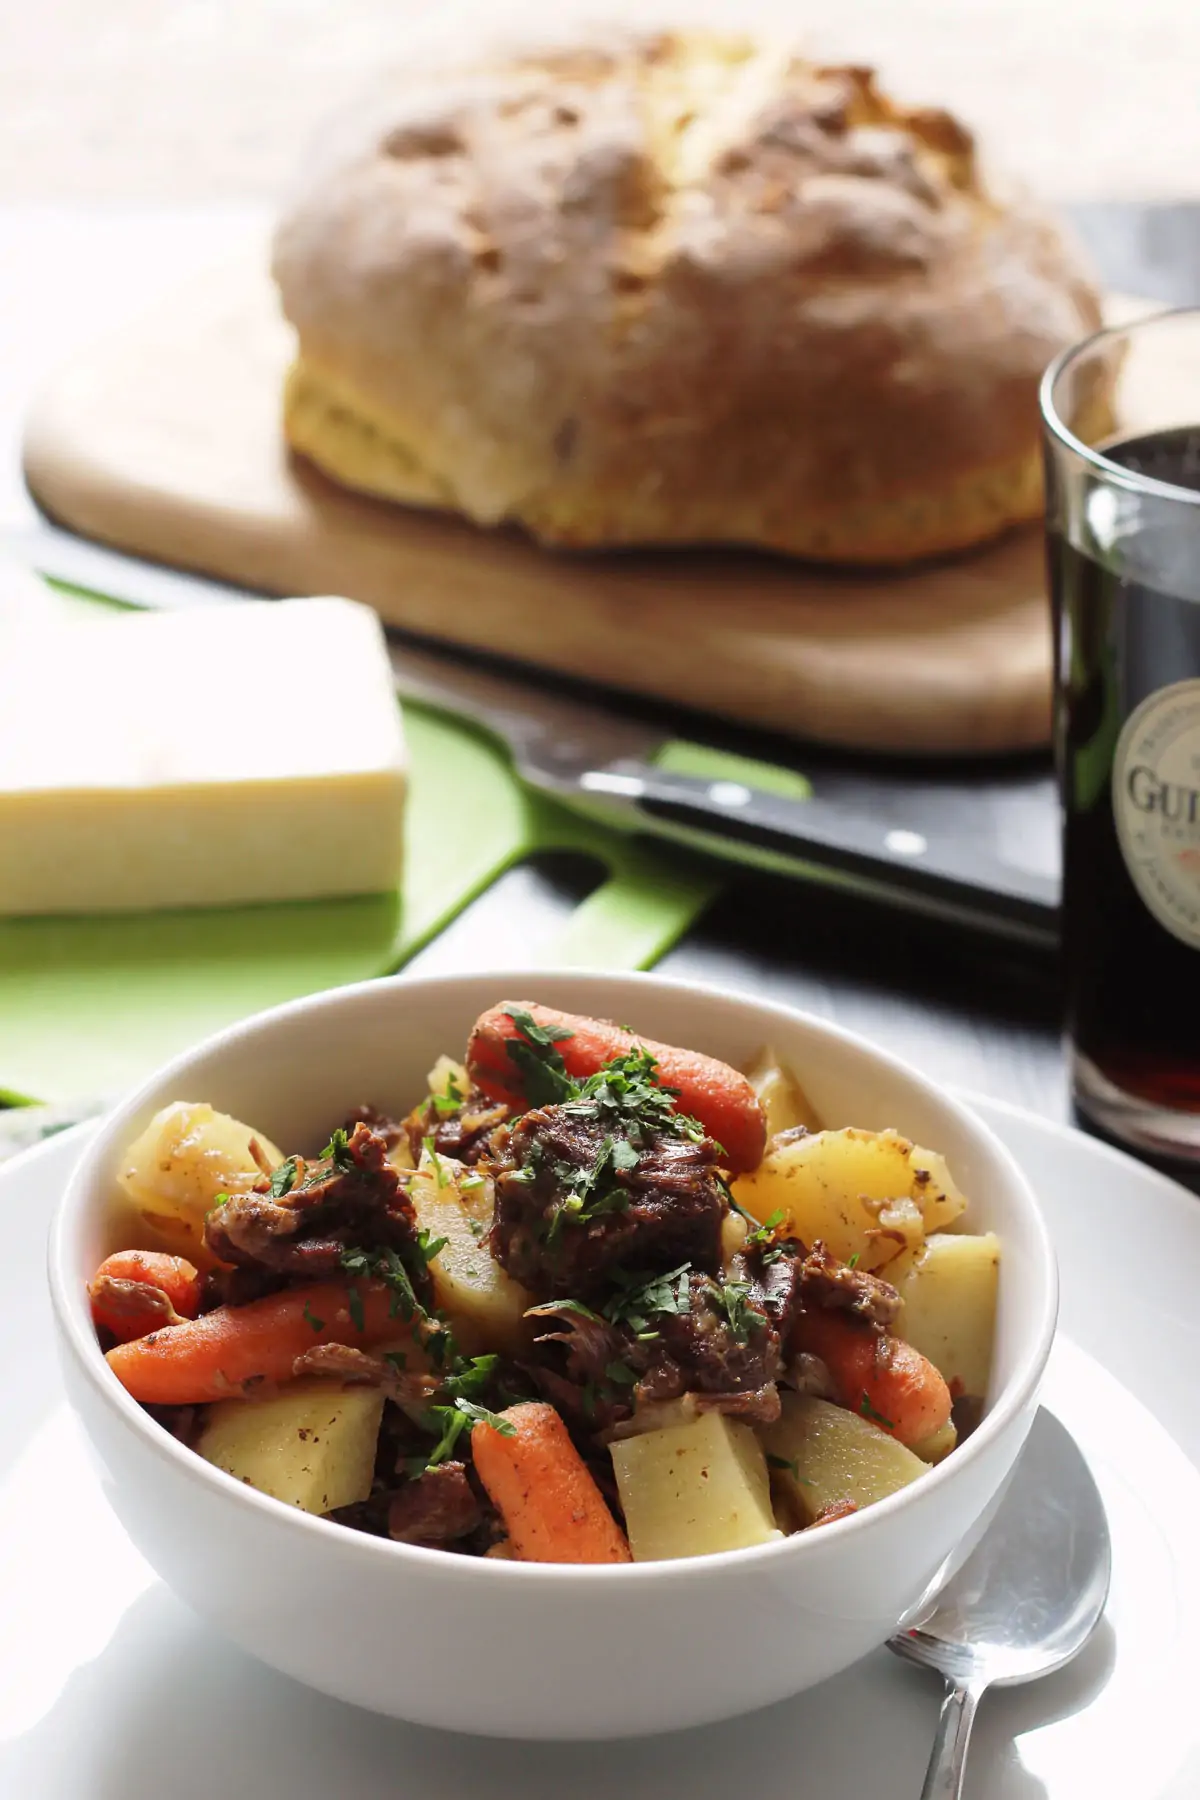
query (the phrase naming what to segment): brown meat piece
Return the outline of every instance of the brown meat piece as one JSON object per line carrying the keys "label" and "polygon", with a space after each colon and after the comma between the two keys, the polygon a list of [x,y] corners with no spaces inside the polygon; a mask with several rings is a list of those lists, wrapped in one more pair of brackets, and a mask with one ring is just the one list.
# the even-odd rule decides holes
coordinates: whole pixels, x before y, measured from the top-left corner
{"label": "brown meat piece", "polygon": [[770,1319],[781,1341],[787,1342],[802,1305],[802,1284],[806,1253],[803,1245],[795,1240],[782,1239],[763,1245],[754,1245],[734,1261],[734,1271],[749,1281],[752,1300]]}
{"label": "brown meat piece", "polygon": [[465,1464],[451,1461],[427,1470],[391,1496],[387,1514],[387,1535],[394,1540],[407,1543],[442,1544],[467,1536],[482,1523],[483,1510],[469,1482]]}
{"label": "brown meat piece", "polygon": [[560,1325],[560,1330],[543,1332],[535,1340],[533,1356],[521,1366],[543,1396],[557,1408],[571,1427],[582,1433],[605,1431],[629,1418],[633,1409],[630,1385],[614,1383],[608,1372],[613,1365],[627,1366],[628,1335],[602,1318],[586,1316],[552,1301],[526,1315]]}
{"label": "brown meat piece", "polygon": [[416,1252],[416,1225],[412,1205],[387,1157],[387,1137],[360,1120],[330,1156],[310,1162],[294,1158],[294,1181],[287,1191],[273,1195],[265,1178],[246,1194],[232,1196],[209,1215],[205,1228],[206,1245],[222,1262],[313,1279],[339,1271],[343,1251],[351,1246],[367,1249],[392,1248],[404,1256],[419,1297],[429,1284],[424,1261]]}
{"label": "brown meat piece", "polygon": [[694,1396],[697,1413],[717,1412],[754,1424],[768,1425],[777,1422],[781,1413],[781,1399],[776,1384],[771,1382],[758,1389],[735,1392],[700,1393]]}
{"label": "brown meat piece", "polygon": [[509,1119],[510,1109],[473,1087],[457,1112],[442,1112],[431,1100],[408,1116],[404,1126],[414,1161],[419,1161],[426,1139],[432,1138],[434,1151],[440,1156],[473,1166],[489,1154],[493,1133]]}
{"label": "brown meat piece", "polygon": [[642,1146],[628,1167],[618,1167],[611,1157],[616,1136],[605,1119],[569,1103],[532,1110],[495,1139],[495,1217],[487,1242],[496,1258],[512,1277],[544,1296],[588,1296],[603,1291],[613,1267],[663,1269],[685,1262],[715,1274],[720,1265],[720,1224],[728,1203],[717,1173],[720,1151],[710,1138],[693,1139],[662,1128],[645,1132]]}
{"label": "brown meat piece", "polygon": [[[749,1283],[719,1282],[696,1270],[689,1275],[688,1305],[685,1311],[653,1315],[656,1339],[630,1346],[629,1359],[645,1367],[636,1390],[639,1401],[654,1402],[681,1397],[685,1393],[719,1396],[725,1401],[736,1395],[759,1396],[777,1380],[782,1364],[780,1337],[767,1313],[756,1304]],[[763,1407],[771,1404],[761,1398],[755,1403]]]}
{"label": "brown meat piece", "polygon": [[894,1322],[901,1305],[900,1294],[891,1284],[867,1272],[838,1261],[819,1240],[804,1258],[799,1281],[800,1302],[806,1308],[814,1310],[844,1310],[876,1328],[887,1329]]}
{"label": "brown meat piece", "polygon": [[217,1267],[205,1276],[200,1310],[207,1312],[219,1306],[241,1306],[278,1291],[286,1284],[286,1275],[263,1266],[244,1265],[236,1267]]}
{"label": "brown meat piece", "polygon": [[408,1372],[383,1358],[374,1356],[355,1347],[335,1343],[316,1345],[295,1359],[292,1372],[295,1377],[318,1376],[382,1388],[392,1399],[422,1402],[431,1397],[439,1385],[439,1377],[423,1372]]}
{"label": "brown meat piece", "polygon": [[406,1134],[405,1125],[369,1104],[364,1104],[355,1108],[344,1121],[343,1129],[351,1136],[356,1125],[362,1123],[369,1127],[373,1134],[383,1139],[388,1153],[404,1140]]}

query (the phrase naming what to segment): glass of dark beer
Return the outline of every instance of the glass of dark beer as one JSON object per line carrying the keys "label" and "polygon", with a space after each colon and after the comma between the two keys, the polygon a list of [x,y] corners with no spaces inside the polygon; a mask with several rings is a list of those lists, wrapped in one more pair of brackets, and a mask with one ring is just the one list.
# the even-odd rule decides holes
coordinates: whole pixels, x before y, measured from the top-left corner
{"label": "glass of dark beer", "polygon": [[1081,1114],[1122,1140],[1162,1156],[1200,1161],[1200,308],[1157,315],[1099,334],[1067,351],[1048,369],[1041,391],[1046,455],[1048,568],[1055,630],[1055,749],[1064,817],[1063,925],[1074,1099]]}

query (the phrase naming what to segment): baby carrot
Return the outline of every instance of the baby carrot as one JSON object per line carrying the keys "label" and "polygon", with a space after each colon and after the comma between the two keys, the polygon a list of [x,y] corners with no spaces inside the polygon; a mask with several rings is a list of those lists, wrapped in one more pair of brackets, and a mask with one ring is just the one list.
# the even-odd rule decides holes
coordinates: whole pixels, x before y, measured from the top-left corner
{"label": "baby carrot", "polygon": [[165,1325],[173,1325],[198,1313],[202,1286],[198,1270],[185,1259],[164,1253],[137,1251],[118,1252],[102,1262],[88,1288],[95,1324],[122,1342],[142,1337]]}
{"label": "baby carrot", "polygon": [[338,1343],[361,1347],[404,1336],[403,1322],[393,1312],[394,1295],[384,1284],[328,1282],[292,1288],[239,1307],[223,1307],[111,1349],[106,1356],[112,1370],[136,1401],[164,1405],[200,1403],[249,1395],[264,1384],[290,1380],[295,1359],[318,1344]]}
{"label": "baby carrot", "polygon": [[529,1015],[537,1027],[567,1034],[554,1037],[553,1048],[561,1057],[567,1073],[578,1080],[596,1073],[606,1063],[640,1045],[658,1062],[657,1078],[661,1085],[679,1090],[678,1110],[695,1117],[724,1150],[723,1164],[736,1174],[757,1167],[765,1148],[766,1130],[762,1107],[748,1079],[725,1063],[701,1053],[643,1038],[610,1022],[569,1014],[532,1002],[505,1002],[480,1016],[471,1033],[467,1054],[467,1068],[476,1085],[493,1098],[525,1106],[519,1071],[508,1053],[508,1046],[523,1035],[513,1013]]}
{"label": "baby carrot", "polygon": [[629,1545],[555,1409],[545,1403],[521,1403],[498,1415],[513,1427],[509,1437],[483,1421],[473,1427],[471,1443],[476,1472],[505,1523],[513,1553],[518,1560],[567,1563],[614,1563],[631,1561]]}
{"label": "baby carrot", "polygon": [[880,1334],[839,1312],[812,1310],[802,1313],[793,1338],[793,1347],[819,1357],[829,1371],[838,1403],[863,1415],[908,1447],[943,1427],[951,1415],[951,1394],[939,1371],[916,1348],[888,1333]]}

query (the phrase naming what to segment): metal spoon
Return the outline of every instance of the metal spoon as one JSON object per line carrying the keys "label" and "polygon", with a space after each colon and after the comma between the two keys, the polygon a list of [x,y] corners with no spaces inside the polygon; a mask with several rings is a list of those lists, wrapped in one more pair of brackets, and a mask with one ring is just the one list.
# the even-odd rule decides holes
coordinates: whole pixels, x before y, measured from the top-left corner
{"label": "metal spoon", "polygon": [[1072,1437],[1044,1407],[1038,1413],[1004,1499],[977,1549],[917,1625],[889,1639],[889,1648],[909,1660],[938,1671],[948,1684],[921,1800],[960,1800],[972,1724],[982,1694],[992,1685],[1017,1685],[1057,1671],[1082,1650],[1102,1616],[1109,1588],[1111,1561],[1109,1534],[1103,1505],[1090,1471]]}

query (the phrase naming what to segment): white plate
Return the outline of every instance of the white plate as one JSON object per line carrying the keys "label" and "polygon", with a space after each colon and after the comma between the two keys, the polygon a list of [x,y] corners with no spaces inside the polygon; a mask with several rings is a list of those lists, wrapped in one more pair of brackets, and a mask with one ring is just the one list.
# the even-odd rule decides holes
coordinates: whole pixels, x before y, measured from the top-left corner
{"label": "white plate", "polygon": [[[110,1515],[62,1399],[42,1275],[45,1225],[83,1137],[78,1131],[14,1160],[0,1175],[0,1795],[18,1800],[372,1800],[395,1793],[409,1800],[562,1800],[726,1799],[733,1795],[820,1794],[827,1800],[917,1796],[940,1700],[937,1681],[881,1652],[821,1688],[734,1724],[632,1744],[567,1747],[484,1742],[401,1726],[318,1697],[255,1663],[206,1629],[153,1578]],[[1200,1709],[1194,1699],[1195,1630],[1200,1623],[1200,1324],[1191,1302],[1200,1268],[1200,1202],[1171,1183],[1090,1139],[983,1101],[978,1106],[1022,1162],[1041,1195],[1062,1257],[1064,1338],[1054,1352],[1046,1397],[1088,1454],[1105,1498],[1114,1540],[1114,1586],[1106,1621],[1078,1663],[1047,1682],[990,1696],[980,1716],[967,1791],[972,1800],[1189,1800],[1200,1794]],[[738,1656],[713,1620],[713,1655]]]}

